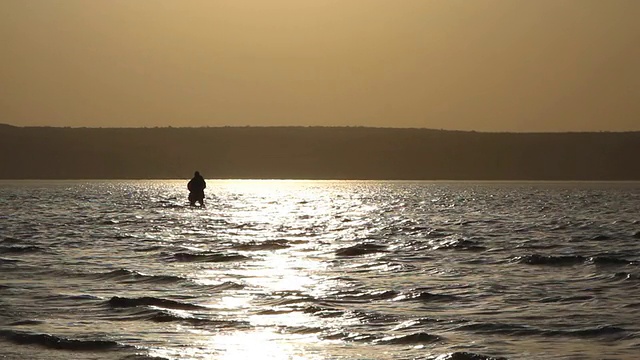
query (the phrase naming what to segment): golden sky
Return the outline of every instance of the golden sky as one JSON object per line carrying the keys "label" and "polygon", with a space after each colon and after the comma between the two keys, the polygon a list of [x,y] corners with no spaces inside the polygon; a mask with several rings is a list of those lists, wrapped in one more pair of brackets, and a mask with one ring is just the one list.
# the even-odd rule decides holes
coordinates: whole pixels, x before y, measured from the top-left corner
{"label": "golden sky", "polygon": [[415,127],[488,131],[616,131],[640,129],[640,0],[147,0],[1,0],[0,5],[0,122],[17,125],[86,126],[159,126],[294,125]]}

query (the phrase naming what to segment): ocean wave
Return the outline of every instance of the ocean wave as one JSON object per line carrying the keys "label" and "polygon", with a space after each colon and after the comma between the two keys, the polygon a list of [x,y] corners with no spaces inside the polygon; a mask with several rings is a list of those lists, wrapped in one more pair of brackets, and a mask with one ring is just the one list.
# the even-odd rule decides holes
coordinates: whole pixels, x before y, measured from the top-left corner
{"label": "ocean wave", "polygon": [[347,337],[349,335],[345,332],[341,331],[333,331],[329,332],[326,332],[320,335],[320,339],[325,340],[341,340]]}
{"label": "ocean wave", "polygon": [[599,337],[625,333],[628,331],[620,327],[606,325],[591,328],[571,329],[543,329],[525,325],[493,323],[474,323],[459,326],[455,330],[469,331],[477,333],[494,334],[517,336],[533,336],[554,337],[558,336],[575,337]]}
{"label": "ocean wave", "polygon": [[1,337],[13,343],[23,345],[38,345],[53,349],[64,350],[89,351],[107,350],[115,348],[121,348],[126,346],[110,340],[71,339],[48,334],[21,332],[9,330],[0,330],[0,337]]}
{"label": "ocean wave", "polygon": [[[184,205],[172,203],[161,203],[156,207],[160,208],[169,209],[177,209],[190,208]],[[195,207],[194,208],[195,210]]]}
{"label": "ocean wave", "polygon": [[531,254],[533,255],[527,255],[515,257],[514,261],[525,264],[532,265],[538,265],[561,266],[570,266],[584,263],[587,259],[583,256],[577,255],[561,255],[557,256],[549,255]]}
{"label": "ocean wave", "polygon": [[636,273],[622,272],[618,272],[614,274],[610,277],[614,280],[639,281],[640,279],[640,274]]}
{"label": "ocean wave", "polygon": [[594,296],[586,295],[578,295],[576,296],[563,296],[547,297],[540,300],[538,301],[541,303],[556,303],[577,302],[582,302],[592,300],[594,299]]}
{"label": "ocean wave", "polygon": [[24,242],[23,240],[11,237],[7,237],[2,240],[0,240],[0,243],[3,244],[19,244]]}
{"label": "ocean wave", "polygon": [[591,328],[587,328],[571,330],[565,330],[561,331],[549,330],[548,332],[552,335],[565,335],[581,337],[598,337],[619,334],[627,333],[627,330],[621,327],[605,325]]}
{"label": "ocean wave", "polygon": [[163,246],[159,245],[153,245],[155,246],[151,246],[140,248],[136,248],[132,250],[135,252],[149,252],[158,251],[163,249]]}
{"label": "ocean wave", "polygon": [[465,319],[443,319],[428,317],[423,317],[421,318],[413,319],[402,322],[395,326],[392,330],[424,329],[426,325],[427,326],[431,327],[435,325],[458,324],[462,323],[466,323],[469,321]]}
{"label": "ocean wave", "polygon": [[8,264],[14,264],[18,262],[20,262],[21,261],[16,259],[0,258],[0,266]]}
{"label": "ocean wave", "polygon": [[232,245],[234,246],[231,247],[237,250],[248,251],[273,250],[283,249],[288,248],[291,246],[287,240],[282,239],[278,240],[269,240],[262,242],[252,242]]}
{"label": "ocean wave", "polygon": [[527,255],[515,257],[513,260],[520,263],[531,265],[565,266],[570,266],[588,263],[599,265],[630,265],[637,264],[637,262],[610,256],[593,256],[589,257],[580,255],[547,255],[534,254],[530,255]]}
{"label": "ocean wave", "polygon": [[346,317],[354,317],[358,319],[361,323],[369,325],[386,325],[395,323],[399,320],[398,316],[375,311],[353,310],[345,312]]}
{"label": "ocean wave", "polygon": [[117,234],[112,237],[117,240],[130,239],[135,239],[136,237],[136,236],[129,234]]}
{"label": "ocean wave", "polygon": [[175,283],[185,281],[188,279],[182,277],[169,275],[149,275],[140,273],[136,271],[125,269],[118,269],[110,272],[90,275],[99,280],[113,280],[123,282],[150,283]]}
{"label": "ocean wave", "polygon": [[600,256],[590,257],[587,260],[587,261],[596,265],[613,265],[611,266],[620,265],[635,265],[639,262],[616,257],[605,255]]}
{"label": "ocean wave", "polygon": [[159,323],[171,323],[173,322],[193,326],[203,326],[221,328],[245,328],[249,326],[249,322],[237,320],[215,319],[205,317],[195,316],[188,314],[179,314],[174,312],[161,309],[146,309],[119,316],[121,317],[116,320],[129,321],[147,321]]}
{"label": "ocean wave", "polygon": [[214,253],[210,252],[194,253],[180,252],[172,254],[171,258],[176,261],[183,262],[221,262],[242,261],[250,259],[249,257],[243,255],[237,254]]}
{"label": "ocean wave", "polygon": [[450,250],[471,251],[478,252],[488,250],[485,246],[481,245],[480,242],[473,240],[461,238],[455,238],[453,239],[447,239],[442,241],[438,243],[431,248],[434,250]]}
{"label": "ocean wave", "polygon": [[435,302],[448,302],[452,301],[459,300],[459,297],[454,295],[433,293],[425,291],[415,291],[415,290],[398,296],[393,300],[400,301],[412,301]]}
{"label": "ocean wave", "polygon": [[340,317],[344,315],[346,311],[338,309],[329,307],[327,307],[314,305],[310,305],[303,308],[303,312],[308,314],[312,314],[321,318],[331,318]]}
{"label": "ocean wave", "polygon": [[[230,281],[227,281],[216,285],[212,285],[208,286],[209,288],[217,290],[237,290],[244,289],[245,285]],[[203,287],[201,284],[199,287]]]}
{"label": "ocean wave", "polygon": [[625,304],[623,307],[626,308],[640,308],[640,302],[636,303]]}
{"label": "ocean wave", "polygon": [[245,329],[251,327],[250,323],[245,321],[231,320],[210,319],[195,317],[181,317],[174,314],[164,313],[156,315],[149,320],[160,323],[169,322],[176,322],[193,326],[206,326],[207,328],[212,327],[220,329]]}
{"label": "ocean wave", "polygon": [[387,300],[393,299],[399,295],[398,291],[388,290],[363,292],[356,290],[352,290],[350,291],[343,291],[336,293],[334,298],[322,299],[325,301],[331,302],[350,303],[368,303],[372,301]]}
{"label": "ocean wave", "polygon": [[[515,245],[514,249],[523,249],[535,251],[541,250],[545,250],[562,249],[564,245],[556,243],[541,243],[537,241],[528,241]],[[502,249],[509,251],[513,248],[511,246]]]}
{"label": "ocean wave", "polygon": [[10,326],[20,326],[29,325],[27,326],[33,325],[37,325],[42,324],[45,322],[41,320],[33,320],[29,319],[27,320],[21,320],[13,322],[8,324]]}
{"label": "ocean wave", "polygon": [[[413,273],[419,270],[419,266],[413,264],[402,262],[395,262],[390,259],[388,260],[383,257],[382,261],[386,261],[383,266],[383,271],[395,274],[408,273]],[[403,256],[402,260],[405,261],[420,262],[424,262],[433,260],[433,258],[429,257],[422,256],[418,257],[410,256]]]}
{"label": "ocean wave", "polygon": [[493,357],[480,354],[473,353],[467,352],[456,352],[452,353],[444,354],[434,357],[430,357],[426,360],[509,360],[504,357]]}
{"label": "ocean wave", "polygon": [[424,332],[412,333],[414,334],[405,335],[391,336],[376,340],[375,342],[381,344],[407,345],[416,344],[421,344],[438,342],[443,341],[442,337],[436,335],[432,335]]}
{"label": "ocean wave", "polygon": [[401,233],[414,234],[412,235],[418,234],[427,233],[432,230],[430,227],[426,226],[413,225],[411,226],[403,226],[400,224],[396,224],[398,225],[394,225],[387,227],[392,233],[398,233],[403,234]]}
{"label": "ocean wave", "polygon": [[12,245],[8,246],[0,246],[0,254],[21,254],[26,253],[43,252],[46,250],[43,248],[38,246],[30,245]]}
{"label": "ocean wave", "polygon": [[272,293],[271,295],[276,297],[265,302],[267,304],[274,307],[292,305],[296,304],[312,302],[317,302],[318,300],[314,297],[309,295],[299,294],[280,295],[277,293]]}
{"label": "ocean wave", "polygon": [[430,239],[447,237],[452,235],[452,232],[446,229],[431,229],[424,234],[425,237]]}
{"label": "ocean wave", "polygon": [[339,340],[347,342],[357,342],[372,343],[378,340],[383,337],[380,335],[367,333],[363,333],[353,332],[348,333],[341,331],[332,332],[320,335],[320,338],[326,340]]}
{"label": "ocean wave", "polygon": [[118,220],[108,219],[100,222],[100,225],[115,225],[120,223],[120,221]]}
{"label": "ocean wave", "polygon": [[306,335],[307,334],[315,334],[320,333],[325,330],[322,328],[317,327],[295,326],[287,326],[283,328],[289,333],[294,334]]}
{"label": "ocean wave", "polygon": [[130,298],[114,296],[109,300],[107,301],[108,305],[114,308],[121,308],[145,306],[153,306],[161,308],[181,310],[191,310],[206,309],[204,306],[162,298],[152,297],[148,297]]}
{"label": "ocean wave", "polygon": [[387,252],[386,246],[368,243],[362,243],[356,245],[336,250],[335,253],[336,256],[346,257],[350,257],[383,252]]}
{"label": "ocean wave", "polygon": [[50,295],[45,297],[44,300],[51,300],[55,301],[60,300],[72,300],[76,301],[91,300],[103,300],[100,297],[88,294],[71,295],[65,294],[56,294],[54,295]]}
{"label": "ocean wave", "polygon": [[296,309],[290,308],[281,308],[277,309],[273,308],[273,309],[260,310],[255,313],[258,315],[277,315],[288,314],[293,312],[297,310]]}
{"label": "ocean wave", "polygon": [[143,354],[132,354],[121,358],[121,360],[170,360],[169,358],[154,356]]}

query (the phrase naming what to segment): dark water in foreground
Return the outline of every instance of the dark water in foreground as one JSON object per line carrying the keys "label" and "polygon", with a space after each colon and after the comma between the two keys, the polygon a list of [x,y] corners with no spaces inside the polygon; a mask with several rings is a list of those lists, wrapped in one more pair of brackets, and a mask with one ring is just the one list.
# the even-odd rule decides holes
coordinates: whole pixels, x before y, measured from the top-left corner
{"label": "dark water in foreground", "polygon": [[637,359],[640,349],[640,183],[524,183],[209,181],[207,209],[186,207],[185,181],[4,182],[0,182],[0,359],[326,359],[403,359],[474,360],[494,358],[521,359]]}

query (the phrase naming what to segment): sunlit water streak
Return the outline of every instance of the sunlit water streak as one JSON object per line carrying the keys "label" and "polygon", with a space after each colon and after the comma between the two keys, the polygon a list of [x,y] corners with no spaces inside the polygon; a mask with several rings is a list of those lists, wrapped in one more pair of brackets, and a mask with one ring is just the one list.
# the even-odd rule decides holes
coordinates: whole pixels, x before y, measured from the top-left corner
{"label": "sunlit water streak", "polygon": [[334,359],[635,359],[640,351],[640,243],[640,183],[483,183],[340,181],[208,181],[207,208],[188,208],[184,181],[0,181],[0,355],[8,359]]}

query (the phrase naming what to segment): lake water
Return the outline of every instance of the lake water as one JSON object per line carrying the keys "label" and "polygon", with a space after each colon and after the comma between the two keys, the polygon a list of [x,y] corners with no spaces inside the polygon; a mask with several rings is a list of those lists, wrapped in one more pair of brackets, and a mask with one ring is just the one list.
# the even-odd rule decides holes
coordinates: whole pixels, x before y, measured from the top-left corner
{"label": "lake water", "polygon": [[186,181],[0,181],[0,359],[436,359],[440,360],[525,359],[636,359],[640,353],[640,183],[517,183],[333,181],[208,181],[206,208],[190,208],[187,203]]}

